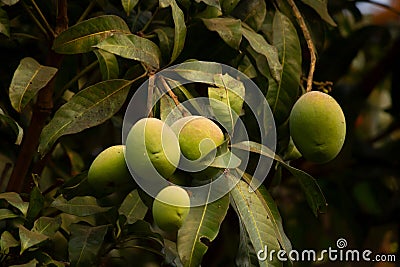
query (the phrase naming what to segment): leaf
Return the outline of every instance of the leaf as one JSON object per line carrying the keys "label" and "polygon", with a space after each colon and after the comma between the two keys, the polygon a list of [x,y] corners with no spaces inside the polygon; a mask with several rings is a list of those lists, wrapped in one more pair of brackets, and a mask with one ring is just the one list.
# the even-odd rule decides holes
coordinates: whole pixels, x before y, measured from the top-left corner
{"label": "leaf", "polygon": [[102,207],[97,204],[96,198],[89,196],[74,197],[74,198],[68,201],[61,195],[52,202],[51,206],[66,213],[78,216],[87,216],[108,211],[111,208]]}
{"label": "leaf", "polygon": [[5,231],[1,234],[0,243],[1,252],[8,255],[9,251],[9,248],[16,247],[20,245],[19,241],[18,241],[14,238],[10,232],[6,231]]}
{"label": "leaf", "polygon": [[15,218],[19,217],[18,215],[7,209],[0,209],[0,221],[3,220]]}
{"label": "leaf", "polygon": [[86,223],[92,226],[96,226],[96,219],[95,217],[96,215],[87,216],[83,217],[65,213],[61,213],[60,216],[62,221],[61,225],[61,229],[65,231],[66,233],[70,234],[70,226],[77,223],[82,222]]}
{"label": "leaf", "polygon": [[205,204],[204,206],[192,207],[191,206],[189,214],[178,232],[177,247],[180,258],[184,267],[200,266],[202,259],[208,248],[204,241],[211,242],[215,239],[219,231],[219,228],[226,215],[229,205],[229,196],[225,194],[225,196],[211,203]]}
{"label": "leaf", "polygon": [[39,262],[35,259],[30,260],[28,263],[17,265],[12,265],[9,267],[36,267]]}
{"label": "leaf", "polygon": [[168,121],[174,122],[183,117],[183,116],[179,110],[180,109],[177,109],[175,104],[171,97],[167,96],[169,95],[164,94],[160,99],[160,116],[161,120],[165,122],[168,117]]}
{"label": "leaf", "polygon": [[239,221],[240,230],[239,235],[240,237],[238,251],[236,254],[235,262],[237,267],[238,266],[257,267],[258,265],[258,259],[256,253],[252,244],[249,236],[245,228],[244,224],[240,219]]}
{"label": "leaf", "polygon": [[15,144],[19,145],[21,143],[23,135],[23,130],[21,126],[10,116],[4,113],[0,106],[0,122],[3,123],[7,124],[12,130],[15,133],[16,137]]}
{"label": "leaf", "polygon": [[251,61],[247,55],[245,55],[238,65],[237,69],[244,74],[250,79],[257,77],[257,72]]}
{"label": "leaf", "polygon": [[57,69],[53,67],[43,66],[38,63],[35,59],[29,57],[22,59],[19,65],[14,73],[10,86],[9,91],[9,95],[11,103],[13,107],[16,111],[21,112],[22,110],[34,97],[38,92],[41,89],[53,78],[57,71]]}
{"label": "leaf", "polygon": [[13,5],[19,2],[19,0],[1,0],[2,3],[9,6]]}
{"label": "leaf", "polygon": [[146,214],[148,209],[147,207],[141,199],[137,190],[138,189],[135,189],[127,195],[118,210],[119,214],[125,216],[128,224],[132,224],[136,222],[138,220],[143,220]]}
{"label": "leaf", "polygon": [[139,61],[151,66],[157,69],[160,67],[160,60],[161,54],[159,49],[157,45],[151,41],[145,38],[132,34],[115,34],[110,36],[94,46],[95,47],[120,56],[122,57]]}
{"label": "leaf", "polygon": [[104,39],[114,34],[120,33],[124,34],[128,34],[131,32],[123,19],[114,15],[105,15],[103,16],[98,16],[78,23],[64,31],[55,38],[52,49],[56,52],[62,54],[76,54],[89,52],[93,50],[95,45],[102,41]]}
{"label": "leaf", "polygon": [[216,157],[212,163],[208,164],[209,167],[212,167],[224,169],[233,169],[239,167],[241,163],[241,159],[234,154],[228,150],[224,153]]}
{"label": "leaf", "polygon": [[266,5],[265,0],[247,0],[245,1],[241,1],[237,6],[233,12],[232,15],[240,19],[249,26],[256,31],[258,31],[261,27],[265,19],[266,15],[267,8]]}
{"label": "leaf", "polygon": [[[257,252],[264,249],[266,245],[269,251],[273,250],[278,251],[280,248],[271,219],[262,202],[255,192],[251,192],[248,190],[248,186],[244,181],[241,181],[231,190],[230,194],[232,198],[234,207],[245,227],[255,251]],[[264,261],[259,260],[259,266],[282,266],[282,263],[278,261],[276,255],[272,261],[268,258]]]}
{"label": "leaf", "polygon": [[182,11],[177,4],[175,0],[159,0],[159,4],[161,8],[165,8],[169,6],[171,7],[172,11],[173,20],[175,25],[174,41],[174,45],[171,58],[170,63],[174,61],[179,55],[183,49],[185,41],[186,35],[186,27],[185,22],[184,15]]}
{"label": "leaf", "polygon": [[307,201],[313,212],[316,217],[319,212],[325,212],[327,205],[326,200],[318,184],[314,178],[310,175],[303,171],[295,168],[286,163],[282,158],[267,147],[252,141],[244,141],[239,143],[234,144],[230,145],[235,148],[241,149],[259,154],[276,160],[294,176],[297,178],[306,196]]}
{"label": "leaf", "polygon": [[5,36],[10,37],[10,22],[7,13],[4,9],[0,8],[0,33],[4,34]]}
{"label": "leaf", "polygon": [[214,79],[215,75],[220,74],[222,75],[222,68],[221,64],[213,62],[199,61],[194,61],[190,62],[180,63],[176,68],[172,69],[182,77],[192,82],[196,82],[205,83],[209,84],[214,85]]}
{"label": "leaf", "polygon": [[34,246],[39,244],[44,241],[48,239],[49,237],[43,234],[35,232],[30,231],[20,224],[18,227],[19,229],[19,234],[21,245],[20,255],[26,250]]}
{"label": "leaf", "polygon": [[153,30],[156,33],[159,40],[159,44],[162,56],[168,55],[168,57],[171,53],[174,45],[174,29],[169,27],[159,27]]}
{"label": "leaf", "polygon": [[210,105],[216,118],[230,134],[233,130],[237,120],[242,112],[242,110],[245,94],[245,88],[242,82],[232,77],[228,73],[223,75],[216,75],[214,79],[215,83],[218,87],[208,87],[208,96],[210,100]]}
{"label": "leaf", "polygon": [[117,59],[114,54],[108,52],[104,50],[99,49],[95,50],[93,50],[98,60],[101,74],[102,74],[102,79],[104,80],[117,79],[119,75],[119,68]]}
{"label": "leaf", "polygon": [[26,216],[28,208],[28,202],[24,202],[18,194],[14,192],[6,192],[0,194],[0,199],[4,199],[5,200],[11,205],[18,209],[24,216]]}
{"label": "leaf", "polygon": [[121,2],[125,12],[126,12],[127,16],[131,15],[130,14],[130,13],[137,4],[139,0],[121,0]]}
{"label": "leaf", "polygon": [[303,0],[301,1],[308,5],[312,8],[319,14],[321,18],[331,25],[333,26],[337,26],[337,25],[330,15],[328,11],[328,5],[327,7],[328,1],[326,0]]}
{"label": "leaf", "polygon": [[216,31],[221,38],[230,46],[235,49],[238,49],[242,39],[241,25],[241,21],[237,19],[227,18],[212,18],[208,19],[201,19],[207,28],[211,31]]}
{"label": "leaf", "polygon": [[58,138],[64,135],[76,133],[88,128],[99,125],[113,116],[122,106],[128,94],[131,81],[117,79],[104,81],[88,87],[75,94],[69,101],[58,109],[53,118],[44,128],[40,137],[39,152],[42,156],[48,151]]}
{"label": "leaf", "polygon": [[108,226],[105,225],[93,227],[82,225],[77,224],[73,224],[70,228],[71,228],[71,234],[68,245],[69,257],[72,266],[93,266],[96,260],[99,251],[104,240],[105,235],[107,231]]}
{"label": "leaf", "polygon": [[240,1],[241,0],[223,0],[221,4],[222,5],[222,9],[225,14],[229,14],[233,11]]}
{"label": "leaf", "polygon": [[248,41],[251,47],[258,53],[263,55],[267,60],[270,71],[273,78],[278,82],[280,78],[280,74],[282,70],[282,67],[279,61],[278,53],[277,48],[271,45],[266,41],[262,35],[257,33],[252,30],[242,26],[242,31],[243,35]]}
{"label": "leaf", "polygon": [[289,19],[283,14],[276,10],[273,22],[273,44],[278,49],[279,57],[282,67],[280,74],[279,83],[269,78],[269,85],[266,98],[274,115],[275,121],[278,126],[287,120],[290,114],[292,107],[297,99],[300,84],[301,68],[302,64],[301,53],[302,53],[299,39],[295,28]]}
{"label": "leaf", "polygon": [[61,225],[61,217],[54,217],[56,218],[48,217],[39,217],[34,223],[32,230],[32,232],[40,233],[49,237],[53,237],[60,227]]}
{"label": "leaf", "polygon": [[221,10],[220,1],[218,0],[194,0],[198,3],[203,2],[208,5],[211,6],[218,8],[220,10]]}
{"label": "leaf", "polygon": [[32,190],[30,194],[30,198],[29,205],[27,213],[27,217],[30,221],[30,219],[34,219],[40,212],[43,209],[44,205],[44,198],[40,190],[36,185]]}

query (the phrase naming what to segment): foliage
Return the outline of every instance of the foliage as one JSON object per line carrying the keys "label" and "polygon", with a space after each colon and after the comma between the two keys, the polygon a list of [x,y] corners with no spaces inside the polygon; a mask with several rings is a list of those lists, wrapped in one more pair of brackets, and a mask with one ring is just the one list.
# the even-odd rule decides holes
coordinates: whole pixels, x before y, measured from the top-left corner
{"label": "foliage", "polygon": [[[394,223],[399,221],[399,179],[398,167],[400,103],[399,93],[400,25],[375,25],[361,14],[357,3],[370,1],[278,0],[110,0],[84,1],[64,0],[0,0],[0,111],[0,234],[0,261],[3,266],[121,266],[154,264],[159,266],[287,266],[292,262],[258,261],[255,253],[266,245],[274,249],[308,248],[310,244],[320,250],[334,243],[338,236],[346,235],[357,247],[367,243],[366,232],[389,234],[390,246],[376,248],[388,253],[396,252]],[[248,130],[251,141],[228,145],[233,148],[252,152],[247,170],[239,170],[237,162],[225,163],[232,155],[226,151],[210,165],[223,171],[227,182],[240,174],[241,180],[228,195],[212,203],[191,209],[188,218],[177,234],[166,233],[154,226],[149,210],[152,200],[140,187],[124,188],[105,197],[96,196],[87,181],[87,171],[96,154],[109,146],[121,143],[122,120],[130,98],[145,79],[170,66],[190,60],[202,60],[202,68],[179,73],[185,79],[198,83],[185,86],[174,80],[164,81],[173,91],[163,97],[153,110],[153,115],[165,120],[177,102],[201,96],[214,100],[212,108],[219,119],[233,129],[237,119],[232,114],[238,114]],[[332,94],[343,107],[349,132],[343,152],[333,162],[325,165],[314,165],[295,155],[288,128],[290,109],[311,81],[314,90],[329,92],[334,83]],[[263,92],[273,113],[277,131],[276,155],[270,148],[261,145],[259,131],[243,100],[245,91],[242,84],[227,74],[215,79],[212,73],[220,66],[212,62],[223,63],[241,71],[253,80]],[[274,159],[274,167],[262,185],[254,193],[248,190],[252,182],[251,172],[259,157]],[[312,75],[314,54],[318,57],[313,81]],[[381,240],[373,239],[372,244],[380,244]]]}

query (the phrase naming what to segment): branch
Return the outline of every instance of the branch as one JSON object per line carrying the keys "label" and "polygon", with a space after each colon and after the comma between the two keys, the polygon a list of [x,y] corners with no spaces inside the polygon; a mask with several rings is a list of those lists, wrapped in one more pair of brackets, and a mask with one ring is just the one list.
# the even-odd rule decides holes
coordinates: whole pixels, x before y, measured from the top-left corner
{"label": "branch", "polygon": [[189,115],[185,109],[183,109],[179,101],[177,96],[173,93],[171,89],[164,78],[165,77],[162,77],[160,78],[163,85],[168,94],[173,100],[175,104],[181,113],[184,117]]}
{"label": "branch", "polygon": [[312,90],[312,86],[314,71],[315,70],[316,58],[315,48],[309,31],[303,17],[302,17],[301,13],[298,8],[294,2],[294,0],[287,0],[292,9],[292,10],[297,21],[302,31],[308,47],[310,54],[310,67],[308,76],[307,81],[307,87],[306,91],[308,92]]}
{"label": "branch", "polygon": [[[33,109],[32,119],[31,120],[27,130],[23,137],[20,151],[13,169],[7,189],[9,191],[21,192],[23,189],[24,183],[30,187],[32,181],[27,182],[26,179],[32,160],[36,152],[41,132],[45,124],[47,119],[51,113],[53,108],[53,95],[55,83],[55,76],[44,88],[39,91],[36,102]],[[68,27],[67,10],[67,0],[58,0],[58,12],[56,30],[56,34],[64,30]],[[61,64],[63,57],[51,50],[50,50],[46,60],[46,65],[58,68]],[[48,46],[51,47],[51,42]]]}

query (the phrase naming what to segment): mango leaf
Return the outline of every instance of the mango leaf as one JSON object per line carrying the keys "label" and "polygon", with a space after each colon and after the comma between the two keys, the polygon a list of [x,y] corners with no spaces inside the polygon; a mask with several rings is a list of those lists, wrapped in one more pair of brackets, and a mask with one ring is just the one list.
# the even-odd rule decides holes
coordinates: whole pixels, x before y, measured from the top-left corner
{"label": "mango leaf", "polygon": [[247,39],[251,47],[258,53],[263,55],[267,60],[271,75],[279,83],[280,75],[282,70],[282,66],[279,61],[279,58],[277,48],[271,45],[266,41],[262,35],[255,32],[247,27],[242,27],[242,32],[243,36]]}
{"label": "mango leaf", "polygon": [[19,234],[21,245],[20,255],[26,250],[32,247],[41,243],[49,238],[49,237],[43,234],[35,232],[33,232],[27,229],[22,225],[18,225],[19,230]]}
{"label": "mango leaf", "polygon": [[174,29],[170,27],[159,27],[153,30],[156,33],[159,40],[159,44],[162,56],[168,55],[168,57],[171,53],[173,49],[174,45]]}
{"label": "mango leaf", "polygon": [[9,19],[7,13],[4,9],[0,8],[0,33],[4,34],[5,36],[10,37],[10,24]]}
{"label": "mango leaf", "polygon": [[266,4],[264,0],[247,0],[245,1],[241,1],[237,6],[233,12],[232,15],[235,17],[239,18],[257,32],[261,27],[265,19],[267,9]]}
{"label": "mango leaf", "polygon": [[0,243],[1,252],[5,254],[8,254],[9,250],[9,248],[16,247],[20,245],[20,242],[15,239],[10,232],[6,231],[5,231],[1,234]]}
{"label": "mango leaf", "polygon": [[243,222],[239,219],[239,224],[240,228],[239,235],[240,237],[238,251],[237,251],[235,260],[236,266],[258,267],[258,260],[257,255],[251,242],[251,240],[248,233],[247,232]]}
{"label": "mango leaf", "polygon": [[147,207],[141,199],[137,190],[138,189],[135,189],[127,195],[118,210],[119,214],[125,216],[128,224],[132,224],[136,222],[137,220],[141,220],[144,219],[148,209]]}
{"label": "mango leaf", "polygon": [[129,35],[130,31],[124,20],[118,16],[112,15],[105,15],[92,18],[81,22],[69,28],[55,38],[52,49],[56,52],[62,54],[73,54],[84,53],[92,51],[95,45],[111,35],[120,33]]}
{"label": "mango leaf", "polygon": [[220,1],[218,0],[194,0],[198,3],[203,2],[208,5],[211,6],[218,8],[220,10],[221,10]]}
{"label": "mango leaf", "polygon": [[184,15],[182,11],[177,4],[175,0],[159,0],[159,4],[161,8],[165,8],[169,6],[171,7],[172,11],[173,20],[175,25],[174,41],[174,45],[171,58],[170,63],[174,61],[179,55],[183,49],[185,41],[186,35],[186,27],[185,22]]}
{"label": "mango leaf", "polygon": [[41,134],[39,146],[39,152],[42,156],[48,151],[58,138],[64,135],[76,133],[88,128],[99,125],[114,115],[122,106],[128,94],[131,81],[118,79],[104,81],[88,87],[75,94],[69,101],[58,109],[53,118],[44,128]]}
{"label": "mango leaf", "polygon": [[223,169],[233,169],[239,167],[241,163],[241,159],[234,154],[230,151],[229,150],[224,153],[216,157],[212,163],[208,164],[209,167],[213,167]]}
{"label": "mango leaf", "polygon": [[15,144],[19,145],[21,143],[23,135],[23,130],[21,126],[10,116],[6,114],[5,113],[0,106],[0,123],[3,123],[9,126],[16,136]]}
{"label": "mango leaf", "polygon": [[19,216],[8,209],[0,209],[0,221],[2,220],[15,218]]}
{"label": "mango leaf", "polygon": [[166,121],[167,118],[172,121],[176,121],[181,118],[183,117],[182,113],[177,109],[175,104],[171,97],[170,97],[167,95],[163,95],[160,99],[160,117],[162,121]]}
{"label": "mango leaf", "polygon": [[54,217],[56,218],[48,217],[39,217],[34,223],[32,230],[32,232],[43,234],[49,237],[53,237],[60,227],[61,225],[61,217]]}
{"label": "mango leaf", "polygon": [[69,257],[72,266],[94,266],[98,253],[104,240],[104,237],[107,231],[108,226],[104,225],[95,227],[92,227],[78,224],[74,224],[70,226],[71,230],[71,234],[68,245]]}
{"label": "mango leaf", "polygon": [[241,0],[223,0],[221,4],[222,10],[225,14],[230,14],[236,7],[240,1]]}
{"label": "mango leaf", "polygon": [[78,216],[87,216],[108,211],[110,208],[106,207],[102,207],[97,204],[96,198],[89,196],[74,197],[74,198],[68,201],[61,195],[52,202],[51,206],[66,213]]}
{"label": "mango leaf", "polygon": [[54,260],[50,255],[42,251],[38,252],[40,253],[35,253],[35,257],[39,262],[41,265],[39,266],[43,266],[60,267],[65,267],[65,263],[63,262]]}
{"label": "mango leaf", "polygon": [[[279,243],[274,230],[274,226],[262,201],[256,193],[248,191],[248,184],[243,181],[239,181],[239,183],[232,189],[230,193],[234,207],[248,234],[255,251],[265,250],[264,249],[266,245],[269,251],[273,250],[277,251],[280,250]],[[282,266],[282,263],[275,256],[272,261],[268,258],[264,261],[259,260],[259,266]]]}
{"label": "mango leaf", "polygon": [[157,69],[160,67],[160,60],[161,54],[159,49],[157,45],[151,41],[145,38],[132,34],[115,34],[110,36],[94,46],[95,47],[120,56],[122,57],[139,61],[151,66]]}
{"label": "mango leaf", "polygon": [[337,26],[337,25],[330,15],[328,11],[328,5],[327,7],[328,1],[329,0],[302,0],[302,2],[308,5],[312,8],[319,14],[321,18],[331,25],[333,26]]}
{"label": "mango leaf", "polygon": [[40,190],[36,185],[32,190],[30,194],[30,198],[29,205],[27,213],[27,217],[30,221],[30,219],[34,219],[40,212],[44,206],[44,198]]}
{"label": "mango leaf", "polygon": [[10,86],[9,91],[9,95],[11,103],[13,107],[16,111],[21,112],[24,107],[31,101],[40,89],[41,89],[53,78],[57,71],[57,69],[52,67],[44,66],[40,65],[35,59],[29,57],[22,59],[19,65],[14,73]]}
{"label": "mango leaf", "polygon": [[216,118],[229,132],[233,131],[234,126],[242,111],[245,94],[245,88],[242,82],[232,77],[228,74],[222,75],[216,75],[214,79],[216,87],[208,87],[208,96],[210,99],[210,105]]}
{"label": "mango leaf", "polygon": [[222,68],[221,64],[213,62],[199,61],[194,61],[192,62],[183,63],[174,68],[174,71],[184,78],[190,81],[195,82],[205,83],[209,84],[214,85],[214,77],[217,73],[222,75]]}
{"label": "mango leaf", "polygon": [[94,51],[99,63],[99,66],[103,81],[104,80],[117,79],[119,75],[119,68],[117,59],[115,55],[104,50],[98,49]]}
{"label": "mango leaf", "polygon": [[37,259],[33,259],[28,262],[28,263],[16,265],[12,265],[9,267],[36,267],[39,262]]}
{"label": "mango leaf", "polygon": [[70,234],[70,226],[77,223],[82,222],[83,222],[92,226],[96,226],[96,219],[95,215],[87,216],[83,217],[81,216],[77,216],[70,214],[65,213],[61,213],[60,216],[62,222],[61,225],[61,229]]}
{"label": "mango leaf", "polygon": [[20,196],[15,192],[6,192],[0,194],[0,199],[4,199],[5,200],[11,205],[16,208],[25,216],[26,216],[28,209],[29,202],[24,202]]}
{"label": "mango leaf", "polygon": [[300,43],[296,29],[288,18],[283,14],[276,10],[273,22],[273,44],[278,50],[279,58],[282,65],[282,68],[278,82],[272,79],[269,80],[269,85],[266,97],[273,113],[277,125],[280,125],[288,119],[291,109],[297,99],[301,73],[301,52],[302,54]]}
{"label": "mango leaf", "polygon": [[255,78],[257,76],[257,72],[251,61],[247,55],[245,55],[241,61],[239,63],[237,69],[241,72],[245,74],[249,79]]}
{"label": "mango leaf", "polygon": [[310,175],[303,171],[295,168],[286,163],[282,158],[267,147],[252,141],[244,141],[239,143],[234,144],[230,145],[235,148],[241,149],[262,155],[268,157],[277,161],[294,176],[297,178],[305,194],[307,201],[315,216],[318,216],[318,212],[325,212],[327,205],[326,200],[318,184],[314,178]]}
{"label": "mango leaf", "polygon": [[209,242],[213,241],[216,237],[219,231],[219,228],[226,215],[229,205],[229,196],[225,194],[225,196],[211,203],[206,204],[203,206],[194,207],[190,208],[190,212],[178,233],[177,247],[179,256],[184,267],[200,266],[202,259],[208,248],[204,242],[204,238]]}
{"label": "mango leaf", "polygon": [[230,46],[235,49],[238,49],[242,39],[241,25],[241,21],[237,19],[229,18],[212,18],[208,19],[201,19],[207,28],[211,31],[216,31],[221,38]]}
{"label": "mango leaf", "polygon": [[19,2],[19,0],[1,0],[2,3],[9,6],[13,5]]}
{"label": "mango leaf", "polygon": [[126,12],[127,16],[131,15],[130,14],[130,13],[137,4],[139,0],[121,0],[121,2],[125,12]]}

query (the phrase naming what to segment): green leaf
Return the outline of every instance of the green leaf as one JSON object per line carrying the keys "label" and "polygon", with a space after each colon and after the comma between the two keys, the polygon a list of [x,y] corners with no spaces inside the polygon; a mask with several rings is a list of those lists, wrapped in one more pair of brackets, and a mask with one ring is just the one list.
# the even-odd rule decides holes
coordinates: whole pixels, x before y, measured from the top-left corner
{"label": "green leaf", "polygon": [[250,45],[257,53],[262,54],[266,58],[272,77],[278,82],[279,82],[281,71],[282,73],[282,66],[279,61],[279,58],[277,48],[271,45],[266,41],[262,35],[257,33],[252,30],[242,26],[242,31],[243,35],[248,41]]}
{"label": "green leaf", "polygon": [[108,211],[111,208],[102,207],[97,204],[96,198],[89,196],[74,197],[74,198],[68,201],[61,195],[52,202],[51,206],[60,210],[66,213],[78,216],[87,216]]}
{"label": "green leaf", "polygon": [[319,14],[321,18],[331,25],[333,26],[337,26],[337,25],[330,15],[328,11],[328,5],[327,7],[328,1],[329,0],[303,0],[301,1],[308,5],[312,8]]}
{"label": "green leaf", "polygon": [[272,79],[269,79],[269,85],[266,97],[273,113],[277,125],[280,125],[288,119],[292,107],[296,101],[298,96],[302,64],[301,53],[302,53],[299,39],[295,28],[289,19],[283,14],[276,10],[273,22],[273,45],[278,49],[279,57],[282,67],[280,74],[279,83]]}
{"label": "green leaf", "polygon": [[235,8],[238,4],[239,4],[240,0],[221,0],[221,4],[223,12],[226,14],[230,14]]}
{"label": "green leaf", "polygon": [[220,11],[221,9],[221,8],[219,0],[194,0],[198,3],[203,2],[208,5],[211,6],[218,8]]}
{"label": "green leaf", "polygon": [[9,6],[13,5],[19,2],[19,0],[1,0],[2,3]]}
{"label": "green leaf", "polygon": [[207,28],[211,31],[216,31],[221,38],[230,46],[235,49],[238,49],[242,39],[241,25],[241,21],[237,19],[229,18],[212,18],[208,19],[201,19]]}
{"label": "green leaf", "polygon": [[221,64],[213,62],[199,61],[194,61],[192,62],[183,63],[177,66],[179,67],[174,68],[174,71],[184,78],[190,81],[195,82],[205,83],[209,84],[214,85],[214,78],[216,74],[222,74],[222,68]]}
{"label": "green leaf", "polygon": [[61,225],[61,229],[70,234],[70,226],[77,223],[82,222],[86,223],[92,226],[96,226],[96,219],[95,215],[87,216],[83,217],[65,213],[61,213],[60,216],[62,221]]}
{"label": "green leaf", "polygon": [[40,212],[43,209],[44,205],[44,198],[40,190],[36,185],[32,190],[30,194],[30,198],[29,205],[27,213],[27,217],[30,221],[30,219],[34,219]]}
{"label": "green leaf", "polygon": [[4,199],[5,200],[11,205],[18,209],[24,216],[26,216],[28,209],[29,202],[24,202],[18,194],[14,192],[6,192],[0,194],[0,199]]}
{"label": "green leaf", "polygon": [[0,221],[2,220],[15,218],[20,216],[18,216],[18,215],[7,209],[0,209]]}
{"label": "green leaf", "polygon": [[34,223],[32,230],[32,232],[40,233],[49,237],[53,237],[60,227],[61,225],[61,216],[60,218],[59,216],[54,218],[50,217],[41,217],[37,219]]}
{"label": "green leaf", "polygon": [[159,4],[161,8],[165,8],[169,6],[171,7],[172,11],[173,20],[175,25],[174,41],[174,45],[170,63],[174,61],[179,55],[183,49],[185,41],[186,35],[186,27],[185,22],[184,15],[182,11],[177,4],[175,0],[159,0]]}
{"label": "green leaf", "polygon": [[1,234],[0,243],[1,252],[5,254],[8,254],[9,250],[9,248],[16,247],[20,245],[19,241],[18,241],[14,238],[10,232],[6,231],[5,231]]}
{"label": "green leaf", "polygon": [[43,234],[35,232],[33,232],[27,229],[24,226],[20,225],[18,226],[19,230],[19,234],[21,245],[20,255],[26,250],[32,247],[41,243],[49,238],[49,237]]}
{"label": "green leaf", "polygon": [[151,66],[157,69],[160,67],[160,60],[161,54],[159,49],[157,45],[151,41],[145,38],[132,34],[114,34],[105,39],[101,42],[93,46],[95,47],[120,56],[122,57],[139,61]]}
{"label": "green leaf", "polygon": [[37,261],[39,260],[33,259],[31,260],[27,263],[18,265],[12,265],[9,267],[36,267],[39,262]]}
{"label": "green leaf", "polygon": [[9,19],[7,13],[4,9],[0,8],[0,33],[4,34],[5,36],[10,37],[10,24]]}
{"label": "green leaf", "polygon": [[251,61],[247,55],[246,54],[240,62],[237,68],[238,68],[239,71],[243,73],[250,79],[257,77],[257,71],[253,65]]}
{"label": "green leaf", "polygon": [[276,160],[294,176],[297,178],[306,196],[307,201],[313,212],[316,217],[319,212],[325,212],[327,205],[326,200],[318,184],[314,178],[310,175],[303,171],[295,168],[286,163],[282,158],[267,147],[252,141],[244,141],[239,143],[230,145],[233,147],[256,153]]}
{"label": "green leaf", "polygon": [[214,79],[215,83],[218,87],[208,87],[208,96],[210,99],[210,105],[216,118],[229,132],[233,131],[235,125],[237,120],[242,112],[243,105],[245,94],[245,88],[242,82],[232,77],[228,74],[222,75],[216,75]]}
{"label": "green leaf", "polygon": [[240,230],[239,235],[240,237],[238,251],[236,254],[235,262],[237,267],[238,266],[257,267],[258,265],[258,259],[255,251],[250,239],[249,235],[246,230],[244,224],[240,219],[239,221]]}
{"label": "green leaf", "polygon": [[23,135],[23,130],[17,122],[10,116],[4,113],[0,106],[0,123],[3,123],[9,126],[15,134],[16,136],[15,144],[19,145],[21,143]]}
{"label": "green leaf", "polygon": [[130,14],[130,13],[137,4],[139,0],[121,0],[121,2],[125,12],[126,12],[127,16],[131,15]]}
{"label": "green leaf", "polygon": [[118,210],[119,214],[125,216],[128,224],[132,224],[139,220],[145,219],[144,218],[148,209],[147,207],[141,199],[137,190],[138,189],[135,189],[127,195]]}
{"label": "green leaf", "polygon": [[[278,251],[280,248],[276,235],[273,224],[269,215],[258,195],[254,192],[250,192],[248,189],[248,184],[243,181],[239,181],[239,183],[231,190],[230,194],[232,198],[234,207],[245,227],[255,251],[265,250],[264,249],[266,245],[269,251],[273,250]],[[259,266],[282,266],[282,263],[278,261],[275,254],[274,260],[270,261],[269,257],[264,261],[259,261]]]}
{"label": "green leaf", "polygon": [[183,116],[179,110],[180,109],[177,109],[175,104],[171,97],[165,94],[160,99],[160,117],[162,121],[166,121],[167,117],[169,121],[176,121],[181,118],[183,117]]}
{"label": "green leaf", "polygon": [[265,19],[266,15],[267,8],[266,5],[265,0],[247,0],[245,1],[241,1],[235,9],[232,14],[234,16],[241,19],[242,21],[248,25],[257,32],[261,27]]}
{"label": "green leaf", "polygon": [[202,259],[208,248],[204,241],[205,238],[209,242],[213,241],[216,237],[219,231],[219,228],[226,215],[229,205],[229,196],[225,194],[225,196],[211,203],[205,204],[204,206],[192,207],[191,206],[189,214],[178,232],[178,236],[177,245],[178,253],[182,262],[184,267],[200,266]]}
{"label": "green leaf", "polygon": [[229,150],[224,153],[216,157],[212,163],[208,164],[209,167],[221,168],[222,169],[231,169],[236,168],[240,166],[241,162],[240,158],[238,157],[230,151]]}
{"label": "green leaf", "polygon": [[38,92],[41,89],[53,78],[57,71],[57,69],[53,67],[43,66],[38,63],[35,59],[28,57],[23,59],[22,59],[19,65],[14,73],[10,86],[9,91],[9,95],[11,103],[14,109],[21,112],[24,107],[30,102]]}
{"label": "green leaf", "polygon": [[107,231],[108,226],[104,225],[95,227],[85,226],[86,225],[73,224],[71,227],[71,234],[68,246],[69,256],[72,265],[77,267],[82,266],[93,266],[96,260],[99,251],[104,240],[104,237]]}
{"label": "green leaf", "polygon": [[97,50],[93,50],[98,60],[101,74],[102,74],[102,79],[104,80],[117,79],[119,75],[119,67],[117,59],[115,55],[104,50],[98,49]]}
{"label": "green leaf", "polygon": [[110,118],[121,108],[128,94],[131,81],[125,80],[107,80],[88,87],[75,94],[69,101],[58,109],[53,118],[44,128],[40,137],[39,152],[42,156],[48,151],[58,138],[64,135],[76,133],[88,128],[99,125]]}
{"label": "green leaf", "polygon": [[168,58],[171,53],[173,49],[174,45],[174,29],[170,27],[159,27],[153,30],[156,33],[159,40],[159,44],[162,56],[168,55]]}
{"label": "green leaf", "polygon": [[127,34],[131,32],[123,19],[114,15],[106,15],[102,16],[98,16],[81,22],[69,28],[55,38],[52,48],[58,53],[63,54],[72,54],[85,53],[93,50],[95,45],[111,35],[120,33]]}

